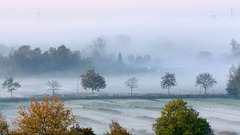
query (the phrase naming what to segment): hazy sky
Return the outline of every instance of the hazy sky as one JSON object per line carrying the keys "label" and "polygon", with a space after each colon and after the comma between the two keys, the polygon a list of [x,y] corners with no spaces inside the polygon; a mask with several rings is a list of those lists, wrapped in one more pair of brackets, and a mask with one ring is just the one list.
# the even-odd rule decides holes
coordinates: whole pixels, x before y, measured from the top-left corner
{"label": "hazy sky", "polygon": [[[204,50],[216,51],[220,53],[225,52],[232,37],[240,41],[239,31],[240,32],[240,0],[0,0],[0,42],[9,45],[17,45],[28,44],[38,46],[47,46],[65,44],[77,48],[81,48],[90,43],[92,39],[102,35],[112,40],[117,34],[124,34],[129,35],[132,39],[133,49],[136,45],[144,47],[135,49],[140,52],[148,50],[150,52],[157,49],[143,49],[149,45],[161,48],[161,43],[170,42],[180,48],[192,48]],[[231,7],[233,16],[231,19]]]}

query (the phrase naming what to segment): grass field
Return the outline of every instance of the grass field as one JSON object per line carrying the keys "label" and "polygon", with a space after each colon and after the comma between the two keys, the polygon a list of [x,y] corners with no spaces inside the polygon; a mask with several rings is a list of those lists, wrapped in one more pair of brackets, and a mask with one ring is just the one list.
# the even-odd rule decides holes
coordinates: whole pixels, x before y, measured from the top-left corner
{"label": "grass field", "polygon": [[[161,115],[162,107],[171,99],[156,99],[152,100],[142,99],[108,99],[104,100],[66,100],[66,107],[72,109],[78,120],[81,126],[86,127],[92,127],[95,132],[99,135],[101,135],[108,131],[108,124],[113,120],[118,121],[121,125],[137,135],[149,135],[153,134],[151,125],[155,122],[155,119]],[[240,126],[240,101],[238,100],[223,98],[208,98],[204,99],[200,98],[192,98],[188,99],[183,99],[191,106],[199,112],[202,117],[207,118],[215,132],[216,133],[225,131],[229,131],[233,132],[240,133],[239,124]],[[7,118],[8,121],[15,119],[18,116],[17,111],[17,107],[20,105],[24,105],[28,106],[29,102],[18,102],[16,103],[12,102],[6,103],[0,103],[0,109]],[[13,126],[10,127],[13,128]]]}

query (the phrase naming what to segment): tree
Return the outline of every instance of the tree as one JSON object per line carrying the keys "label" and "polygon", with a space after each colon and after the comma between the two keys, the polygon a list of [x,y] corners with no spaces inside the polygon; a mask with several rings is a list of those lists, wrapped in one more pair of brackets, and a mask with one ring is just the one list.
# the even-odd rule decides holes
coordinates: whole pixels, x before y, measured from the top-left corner
{"label": "tree", "polygon": [[5,118],[5,116],[3,116],[3,115],[0,111],[0,134],[8,134],[9,132],[8,127],[9,129],[9,127]]}
{"label": "tree", "polygon": [[88,70],[86,73],[86,74],[81,75],[81,84],[84,89],[90,89],[92,90],[92,94],[94,94],[93,92],[94,90],[96,91],[100,91],[98,90],[106,88],[106,82],[104,78],[98,73],[97,73],[93,70]]}
{"label": "tree", "polygon": [[111,124],[109,124],[110,132],[111,133],[108,132],[104,135],[133,135],[130,133],[125,129],[120,126],[118,122],[114,121],[113,120]]}
{"label": "tree", "polygon": [[230,44],[232,47],[232,51],[233,55],[235,55],[239,53],[240,53],[240,43],[239,43],[234,39],[232,39]]}
{"label": "tree", "polygon": [[14,78],[12,77],[7,77],[2,85],[3,88],[6,89],[4,88],[8,89],[8,90],[11,94],[11,99],[12,97],[12,93],[15,89],[16,90],[22,86],[18,83],[20,82],[14,82]]}
{"label": "tree", "polygon": [[167,104],[166,104],[161,113],[161,117],[159,117],[153,125],[153,129],[156,135],[213,135],[213,131],[210,126],[206,119],[199,117],[199,113],[192,108],[187,106],[187,102],[186,102],[181,99],[174,99],[176,100],[172,100]]}
{"label": "tree", "polygon": [[71,127],[69,133],[68,131],[67,135],[96,135],[92,129],[93,128],[81,128],[77,122],[76,126]]}
{"label": "tree", "polygon": [[122,56],[121,51],[118,56],[117,63],[118,66],[122,66],[123,64]]}
{"label": "tree", "polygon": [[132,97],[132,93],[133,89],[138,87],[138,83],[137,85],[138,81],[135,77],[131,77],[133,78],[129,78],[125,83],[126,86],[130,87],[131,91],[131,95]]}
{"label": "tree", "polygon": [[138,55],[135,59],[134,64],[140,64],[138,65],[143,64],[143,60],[144,61],[142,56],[140,55]]}
{"label": "tree", "polygon": [[177,85],[175,75],[174,73],[170,73],[166,72],[165,75],[162,76],[161,87],[164,89],[168,89],[168,95],[170,95],[170,88]]}
{"label": "tree", "polygon": [[58,91],[60,87],[61,87],[59,83],[56,81],[48,81],[47,85],[51,88],[52,92],[52,96],[55,96],[55,92],[57,89]]}
{"label": "tree", "polygon": [[75,117],[73,115],[71,110],[69,109],[65,109],[64,106],[65,105],[64,101],[59,98],[53,97],[48,96],[50,95],[46,95],[43,100],[44,101],[40,102],[36,99],[33,99],[36,101],[30,101],[30,105],[27,109],[25,106],[20,106],[17,108],[21,110],[19,112],[20,116],[14,121],[13,120],[13,124],[15,124],[19,127],[13,131],[17,134],[34,135],[32,134],[47,135],[54,135],[52,134],[61,135],[65,135],[68,131],[69,126],[75,121]]}
{"label": "tree", "polygon": [[232,66],[229,71],[229,74],[228,79],[229,77],[227,84],[227,86],[226,90],[229,95],[235,97],[240,98],[240,66],[236,68],[233,66]]}
{"label": "tree", "polygon": [[143,59],[144,63],[147,64],[151,61],[151,56],[149,55],[145,55]]}
{"label": "tree", "polygon": [[196,86],[200,85],[199,86],[203,88],[204,88],[205,92],[205,96],[206,94],[206,90],[211,87],[215,85],[216,83],[217,85],[217,82],[212,76],[210,73],[202,73],[197,76],[196,77]]}
{"label": "tree", "polygon": [[132,64],[134,61],[134,56],[133,55],[129,55],[128,58],[127,58],[129,63]]}

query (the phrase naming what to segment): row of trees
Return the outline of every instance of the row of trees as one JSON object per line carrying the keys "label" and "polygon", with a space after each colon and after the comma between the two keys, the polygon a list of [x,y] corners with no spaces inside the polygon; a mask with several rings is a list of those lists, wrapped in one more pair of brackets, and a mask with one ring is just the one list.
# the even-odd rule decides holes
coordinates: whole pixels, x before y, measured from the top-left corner
{"label": "row of trees", "polygon": [[27,45],[23,45],[16,50],[12,52],[7,56],[1,56],[0,59],[1,67],[1,71],[19,73],[38,73],[56,71],[60,71],[72,69],[76,68],[80,68],[82,69],[91,67],[91,60],[87,58],[82,58],[79,51],[72,51],[68,48],[66,46],[62,45],[56,48],[52,47],[51,47],[46,51],[43,52],[40,48],[36,48],[32,49],[31,46]]}
{"label": "row of trees", "polygon": [[[99,91],[102,89],[106,88],[106,83],[105,78],[100,75],[100,74],[95,72],[95,70],[88,70],[86,73],[81,75],[81,84],[84,89],[91,89],[93,95],[94,93],[94,91]],[[196,78],[196,86],[200,86],[200,95],[201,93],[201,88],[204,88],[206,94],[207,89],[210,87],[211,87],[217,83],[217,81],[213,78],[211,74],[207,73],[200,73]],[[177,83],[176,78],[174,73],[169,73],[164,73],[166,74],[162,76],[161,87],[168,90],[168,94],[170,95],[170,88],[177,85]],[[11,98],[12,96],[12,92],[22,86],[18,82],[14,82],[13,77],[8,77],[10,78],[6,78],[6,79],[2,85],[4,89],[5,87],[11,94]],[[126,86],[130,88],[131,92],[131,97],[133,94],[133,89],[138,87],[138,80],[134,77],[130,78],[125,82],[125,84]],[[52,91],[52,95],[55,96],[55,91],[58,90],[59,90],[60,84],[56,81],[48,81],[47,84],[51,89]],[[77,95],[78,93],[78,87],[77,89]]]}
{"label": "row of trees", "polygon": [[[205,92],[205,96],[207,93],[207,89],[215,85],[217,82],[212,76],[210,73],[202,73],[197,76],[196,77],[196,86],[200,86],[200,95],[201,93],[201,88],[204,88]],[[176,86],[177,84],[176,78],[174,73],[170,73],[166,72],[165,75],[162,76],[161,86],[163,89],[167,89],[168,91],[168,95],[170,95],[170,88]],[[129,79],[125,82],[126,86],[130,87],[131,91],[131,96],[132,94],[133,89],[138,87],[138,83],[137,85],[138,80],[134,77]]]}
{"label": "row of trees", "polygon": [[[106,82],[104,77],[102,77],[98,72],[97,74],[94,70],[90,70],[84,74],[80,76],[81,78],[81,84],[84,89],[91,89],[92,93],[95,91],[98,91],[102,89],[106,88]],[[240,98],[240,66],[236,68],[236,67],[232,66],[229,71],[229,77],[226,90],[228,93],[230,95],[237,98]],[[200,95],[201,93],[201,89],[203,88],[205,92],[206,95],[207,93],[207,89],[214,86],[217,82],[210,73],[202,73],[197,76],[196,77],[196,86],[200,86]],[[176,78],[174,73],[169,73],[167,72],[162,76],[161,87],[168,90],[168,94],[170,94],[170,88],[176,86],[177,84]],[[11,93],[11,98],[12,96],[12,92],[22,86],[17,82],[14,81],[13,77],[7,77],[5,81],[3,82],[2,87],[6,89]],[[133,89],[138,87],[138,82],[137,78],[133,77],[128,79],[125,83],[125,85],[129,87],[131,91],[131,96],[133,93]],[[49,81],[47,84],[51,89],[53,92],[53,96],[55,91],[59,89],[60,85],[57,81]]]}
{"label": "row of trees", "polygon": [[[64,101],[59,98],[53,97],[46,95],[43,101],[39,102],[36,98],[35,101],[30,101],[30,107],[20,106],[18,107],[19,111],[19,117],[11,122],[18,127],[12,131],[9,131],[7,122],[4,117],[0,112],[0,134],[11,135],[34,135],[32,134],[46,135],[95,135],[94,131],[90,128],[81,128],[71,110],[72,109],[65,109],[64,105],[65,105]],[[210,126],[206,119],[199,117],[199,113],[192,108],[187,106],[187,102],[186,102],[181,99],[171,100],[168,104],[166,104],[161,113],[161,117],[159,117],[153,125],[153,129],[156,135],[184,135],[188,134],[197,135],[213,135],[213,131]],[[114,121],[110,124],[109,123],[110,131],[104,135],[133,135],[124,128],[120,126],[118,122]]]}

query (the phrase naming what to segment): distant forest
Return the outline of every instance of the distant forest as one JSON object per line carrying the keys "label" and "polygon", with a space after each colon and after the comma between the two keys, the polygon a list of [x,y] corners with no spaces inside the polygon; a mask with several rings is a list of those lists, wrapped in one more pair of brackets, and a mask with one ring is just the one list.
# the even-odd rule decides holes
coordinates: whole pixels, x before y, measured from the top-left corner
{"label": "distant forest", "polygon": [[148,65],[152,59],[150,55],[141,56],[139,55],[135,57],[130,54],[127,58],[127,62],[124,63],[121,52],[120,51],[116,58],[115,54],[106,53],[105,49],[106,43],[103,38],[97,38],[92,44],[88,46],[90,56],[83,55],[84,51],[73,51],[68,48],[64,45],[59,46],[55,48],[56,47],[51,47],[47,50],[43,51],[39,48],[31,48],[31,46],[27,45],[20,46],[18,49],[9,51],[9,54],[0,54],[0,75],[4,76],[5,75],[20,75],[37,74],[55,72],[62,72],[66,71],[75,72],[84,72],[89,69],[96,69],[99,71],[106,73],[125,73],[132,72],[130,73],[138,72],[149,71]]}

